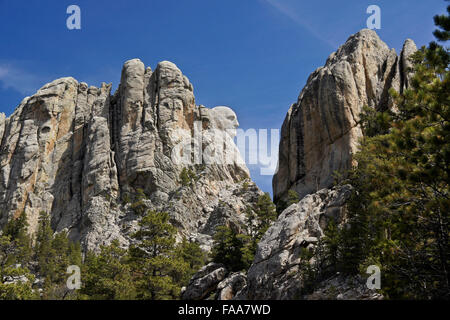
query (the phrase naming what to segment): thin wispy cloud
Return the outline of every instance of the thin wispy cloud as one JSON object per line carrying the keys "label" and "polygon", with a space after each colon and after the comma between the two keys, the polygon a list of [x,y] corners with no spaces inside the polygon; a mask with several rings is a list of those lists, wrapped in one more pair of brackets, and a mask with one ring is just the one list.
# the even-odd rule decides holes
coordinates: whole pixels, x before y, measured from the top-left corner
{"label": "thin wispy cloud", "polygon": [[319,40],[326,44],[334,49],[338,46],[334,42],[326,38],[319,33],[315,28],[308,24],[305,20],[300,17],[294,9],[290,7],[278,0],[261,0],[271,6],[279,12],[287,17],[292,21],[306,30],[313,36]]}
{"label": "thin wispy cloud", "polygon": [[12,89],[20,93],[25,95],[29,95],[33,93],[41,87],[46,80],[41,77],[26,71],[22,69],[11,63],[0,63],[0,86],[4,89]]}

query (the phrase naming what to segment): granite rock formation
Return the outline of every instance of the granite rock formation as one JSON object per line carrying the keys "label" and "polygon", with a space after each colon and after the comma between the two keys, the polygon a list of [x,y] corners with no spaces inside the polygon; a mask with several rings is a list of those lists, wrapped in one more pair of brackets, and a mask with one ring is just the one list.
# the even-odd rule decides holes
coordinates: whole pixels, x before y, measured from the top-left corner
{"label": "granite rock formation", "polygon": [[213,293],[217,290],[219,283],[226,278],[228,272],[224,265],[215,263],[210,263],[199,270],[192,278],[189,283],[187,287],[182,289],[181,299],[186,300],[202,300],[208,298]]}
{"label": "granite rock formation", "polygon": [[[193,278],[181,297],[188,300],[216,299],[221,300],[327,300],[331,299],[344,300],[378,300],[384,297],[375,290],[369,289],[366,285],[366,279],[360,276],[351,277],[335,274],[324,273],[324,278],[315,283],[312,292],[305,290],[305,280],[302,265],[315,263],[315,256],[304,262],[304,250],[313,251],[317,246],[329,223],[341,224],[345,223],[345,204],[351,195],[353,189],[349,184],[331,189],[322,189],[316,193],[307,195],[299,202],[284,210],[278,219],[269,229],[258,244],[255,258],[247,273],[228,273],[225,267],[219,264],[210,264],[199,271]],[[320,262],[321,266],[325,268],[326,263]]]}
{"label": "granite rock formation", "polygon": [[303,273],[299,271],[302,260],[302,249],[312,249],[323,235],[328,222],[333,221],[337,224],[341,223],[344,218],[345,203],[352,193],[352,187],[347,185],[342,187],[331,189],[323,189],[316,193],[305,196],[299,203],[292,205],[284,211],[264,235],[258,245],[254,261],[248,272],[247,278],[246,299],[255,300],[273,299],[282,300],[297,299],[301,297],[301,290],[303,286]]}
{"label": "granite rock formation", "polygon": [[373,30],[364,29],[352,36],[335,52],[330,55],[324,66],[319,68],[310,75],[304,88],[301,92],[297,102],[291,106],[282,125],[278,169],[273,179],[274,201],[284,199],[290,189],[297,191],[301,198],[306,195],[331,186],[334,172],[345,172],[352,164],[352,154],[358,149],[358,142],[362,134],[359,124],[359,116],[364,105],[379,110],[385,110],[393,107],[389,92],[391,88],[400,91],[408,87],[411,75],[409,57],[417,50],[413,40],[407,40],[399,56],[383,42]]}
{"label": "granite rock formation", "polygon": [[[0,226],[23,212],[27,214],[31,233],[36,231],[39,213],[43,211],[50,213],[54,231],[67,230],[72,239],[81,241],[86,249],[95,249],[118,238],[125,247],[130,242],[129,234],[135,230],[139,219],[130,208],[133,197],[141,191],[145,193],[144,201],[151,209],[169,212],[173,224],[179,228],[179,239],[183,236],[197,241],[207,250],[211,244],[211,236],[218,225],[231,224],[239,228],[244,222],[246,206],[255,201],[262,192],[249,180],[249,173],[233,141],[233,135],[238,124],[236,114],[228,107],[209,108],[196,105],[192,85],[186,76],[171,62],[160,62],[154,72],[137,58],[124,63],[120,85],[113,95],[110,84],[104,84],[99,88],[91,87],[72,78],[62,78],[45,85],[34,95],[23,100],[11,116],[0,115]],[[189,184],[181,182],[180,175],[185,170],[189,170]],[[248,187],[243,190],[242,185],[246,180]]]}
{"label": "granite rock formation", "polygon": [[[303,274],[300,269],[302,264],[315,261],[303,261],[302,251],[315,248],[330,221],[340,224],[345,222],[345,204],[353,191],[350,185],[332,188],[334,171],[343,173],[353,165],[352,154],[357,151],[359,140],[362,136],[359,121],[359,115],[365,105],[378,111],[390,109],[396,111],[389,93],[390,88],[401,91],[409,87],[412,65],[408,58],[417,50],[413,40],[407,40],[399,56],[383,42],[379,38],[373,30],[362,30],[348,39],[336,52],[330,55],[324,67],[318,69],[311,74],[296,103],[291,106],[282,127],[278,168],[273,180],[274,200],[286,200],[288,190],[295,190],[300,196],[301,201],[285,209],[259,242],[254,260],[244,279],[246,284],[238,293],[234,293],[233,299],[253,300],[268,299],[378,299],[383,298],[375,291],[369,290],[365,285],[364,279],[351,278],[335,275],[317,284],[314,292],[305,296]],[[220,297],[218,290],[215,296]]]}
{"label": "granite rock formation", "polygon": [[230,273],[224,265],[216,263],[210,263],[198,271],[192,278],[187,287],[182,289],[182,293],[181,298],[184,300],[206,300],[204,299],[213,300],[211,299],[220,300],[233,300],[240,296],[247,284],[247,275],[243,272]]}
{"label": "granite rock formation", "polygon": [[[34,96],[25,98],[10,118],[0,113],[0,227],[23,212],[27,214],[31,232],[35,232],[40,210],[50,213],[55,231],[68,230],[72,239],[81,240],[86,249],[95,249],[118,238],[125,247],[132,241],[128,235],[138,228],[139,217],[130,204],[136,194],[145,193],[143,201],[150,209],[170,212],[172,222],[179,230],[178,236],[196,240],[206,251],[211,248],[213,235],[217,226],[227,225],[244,230],[246,208],[255,202],[262,193],[249,177],[249,173],[233,141],[238,123],[236,114],[228,107],[208,108],[196,105],[191,83],[172,62],[161,62],[154,71],[136,58],[125,63],[119,88],[111,95],[111,85],[102,84],[101,88],[90,87],[71,78],[58,79],[40,89]],[[182,292],[183,299],[376,299],[383,298],[375,292],[366,290],[363,279],[334,276],[319,283],[314,293],[302,297],[303,278],[299,268],[303,262],[301,252],[315,247],[330,221],[345,222],[345,204],[352,191],[351,185],[332,188],[334,171],[345,172],[353,163],[352,155],[357,149],[362,134],[359,124],[359,115],[364,105],[378,110],[395,109],[389,94],[390,89],[401,91],[409,87],[411,78],[411,63],[408,58],[417,50],[414,42],[407,39],[399,56],[371,30],[362,30],[348,39],[337,51],[329,56],[325,65],[311,74],[296,103],[291,106],[282,127],[278,168],[273,180],[274,200],[284,200],[289,190],[296,190],[301,200],[284,211],[267,231],[258,245],[254,261],[247,273],[229,273],[224,266],[212,263],[201,269]]]}

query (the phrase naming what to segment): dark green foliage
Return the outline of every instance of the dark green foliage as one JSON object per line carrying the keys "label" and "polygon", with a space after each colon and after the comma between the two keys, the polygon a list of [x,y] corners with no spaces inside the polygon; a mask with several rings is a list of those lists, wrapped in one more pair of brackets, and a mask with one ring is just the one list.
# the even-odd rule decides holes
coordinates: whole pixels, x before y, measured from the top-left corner
{"label": "dark green foliage", "polygon": [[82,264],[82,253],[81,246],[79,242],[75,242],[69,241],[69,252],[68,257],[69,263],[70,265],[74,265],[81,266]]}
{"label": "dark green foliage", "polygon": [[15,219],[11,219],[6,225],[3,230],[3,235],[9,237],[12,242],[14,243],[18,250],[14,256],[16,263],[25,264],[29,263],[32,255],[32,242],[31,238],[28,233],[28,225],[26,213],[22,213],[19,217]]}
{"label": "dark green foliage", "polygon": [[135,197],[135,201],[130,206],[134,213],[139,216],[144,216],[148,209],[144,201],[145,199],[146,201],[147,197],[142,189],[137,189],[137,193]]}
{"label": "dark green foliage", "polygon": [[226,265],[229,270],[238,271],[247,270],[252,263],[257,246],[257,244],[272,223],[277,217],[276,207],[271,200],[270,195],[267,193],[260,196],[256,204],[252,207],[248,207],[246,211],[247,229],[247,233],[239,233],[233,228],[222,226],[218,228],[214,237],[214,246],[212,250],[212,257],[213,261]]}
{"label": "dark green foliage", "polygon": [[[415,67],[415,74],[411,82],[411,87],[402,94],[391,92],[398,108],[397,114],[377,113],[366,108],[361,118],[365,136],[359,152],[355,156],[358,166],[351,171],[346,182],[353,185],[355,192],[348,204],[347,224],[339,229],[332,227],[325,239],[326,254],[335,269],[350,274],[364,272],[369,265],[379,265],[382,270],[382,292],[387,298],[404,299],[450,299],[450,273],[449,214],[450,200],[449,196],[450,168],[450,78],[448,70],[449,54],[447,49],[433,43],[427,48],[422,48],[412,57]],[[439,25],[444,26],[449,16],[437,18]],[[439,33],[441,40],[446,40],[449,34]]]}
{"label": "dark green foliage", "polygon": [[253,209],[255,213],[256,217],[257,229],[257,238],[260,239],[270,226],[272,222],[276,220],[277,216],[276,208],[271,199],[270,195],[266,192],[264,195],[260,196],[258,200]]}
{"label": "dark green foliage", "polygon": [[247,225],[247,233],[239,233],[233,228],[222,226],[217,228],[214,238],[214,246],[212,250],[212,257],[213,261],[224,264],[229,270],[238,271],[247,270],[252,263],[257,246],[257,244],[272,223],[277,217],[276,207],[271,200],[270,195],[267,193],[260,196],[256,204],[252,207],[248,207],[246,211]]}
{"label": "dark green foliage", "polygon": [[[17,248],[15,243],[11,241],[9,237],[0,236],[0,300],[29,300],[38,298],[37,294],[32,289],[31,285],[34,281],[35,277],[29,272],[29,269],[11,261],[10,257],[17,253],[20,249]],[[16,279],[16,282],[8,282],[9,279]],[[22,279],[26,279],[26,281],[20,280]]]}
{"label": "dark green foliage", "polygon": [[12,241],[17,240],[24,233],[26,233],[28,225],[27,220],[26,214],[24,213],[23,213],[16,218],[12,218],[5,226],[3,230],[3,234],[4,236],[8,236],[10,237]]}
{"label": "dark green foliage", "polygon": [[[83,262],[80,243],[69,241],[67,232],[54,233],[51,227],[50,218],[47,213],[41,211],[34,247],[27,231],[27,222],[25,214],[9,222],[0,238],[0,279],[8,279],[12,277],[26,277],[29,281],[25,282],[5,283],[0,280],[0,299],[50,299],[54,300],[67,299],[99,299],[103,300],[118,299],[178,299],[181,286],[187,285],[192,275],[207,263],[207,254],[201,250],[198,244],[184,240],[178,244],[174,243],[176,230],[171,224],[167,213],[147,211],[140,222],[141,229],[133,236],[139,242],[128,249],[121,248],[118,241],[114,240],[109,246],[101,246],[99,253],[87,252]],[[81,268],[81,289],[77,291],[68,290],[66,282],[69,276],[66,269],[73,264]],[[34,273],[44,279],[41,295],[32,286],[35,276],[31,274],[28,266],[32,266]],[[136,199],[143,196],[143,191],[137,194]]]}
{"label": "dark green foliage", "polygon": [[312,293],[315,289],[317,284],[321,279],[323,269],[318,265],[318,260],[314,263],[309,262],[314,256],[318,257],[317,249],[313,251],[306,248],[302,248],[300,253],[300,257],[299,272],[302,276],[302,285],[300,286],[298,294],[299,298],[303,295]]}
{"label": "dark green foliage", "polygon": [[53,231],[50,224],[50,219],[49,215],[45,212],[41,212],[39,218],[39,224],[37,233],[36,238],[36,252],[39,263],[41,269],[45,269],[48,263],[47,263],[46,259],[49,255],[51,250],[51,244],[53,237]]}
{"label": "dark green foliage", "polygon": [[184,238],[181,243],[177,245],[176,250],[176,256],[180,258],[187,263],[186,271],[181,275],[183,276],[177,280],[182,286],[186,286],[189,282],[189,281],[196,272],[205,265],[207,264],[208,256],[206,252],[202,250],[198,244],[194,242],[190,242]]}
{"label": "dark green foliage", "polygon": [[281,199],[277,201],[276,206],[276,211],[279,216],[285,209],[286,209],[293,204],[295,204],[299,202],[300,200],[298,193],[294,190],[289,190],[288,193],[287,197],[287,201],[281,200]]}
{"label": "dark green foliage", "polygon": [[55,235],[52,229],[49,215],[42,211],[40,214],[35,246],[36,260],[38,263],[38,271],[40,276],[44,278],[44,289],[42,295],[42,299],[62,299],[68,297],[69,291],[66,286],[66,282],[68,277],[67,268],[71,265],[76,265],[81,267],[81,249],[79,244],[70,242],[68,238],[68,234],[64,231]]}
{"label": "dark green foliage", "polygon": [[391,127],[392,115],[390,111],[379,112],[367,106],[363,106],[362,112],[360,115],[360,122],[363,133],[367,137],[371,137],[382,134],[387,134]]}
{"label": "dark green foliage", "polygon": [[45,212],[41,212],[39,218],[39,224],[36,239],[36,253],[37,259],[39,263],[39,270],[41,274],[45,277],[51,273],[53,267],[52,262],[52,258],[55,252],[52,250],[53,232],[50,223],[50,219],[49,215]]}
{"label": "dark green foliage", "polygon": [[192,185],[194,182],[198,180],[198,178],[194,172],[191,168],[187,169],[188,168],[183,168],[180,174],[180,182],[184,187]]}
{"label": "dark green foliage", "polygon": [[300,200],[299,196],[297,192],[293,190],[289,190],[288,193],[288,198],[287,205],[288,207],[299,202]]}
{"label": "dark green foliage", "polygon": [[247,232],[252,240],[252,252],[254,253],[256,249],[257,244],[272,223],[277,217],[276,207],[271,200],[269,193],[265,193],[259,197],[257,202],[253,208],[248,207],[246,211],[247,227]]}
{"label": "dark green foliage", "polygon": [[124,249],[120,248],[118,241],[114,240],[110,246],[101,246],[100,253],[97,255],[91,252],[87,254],[85,263],[83,266],[83,285],[80,291],[80,299],[111,300],[135,299],[136,294],[132,276],[131,268],[128,262],[128,251]]}
{"label": "dark green foliage", "polygon": [[279,199],[276,203],[275,202],[276,206],[277,215],[280,215],[288,206],[287,207],[287,202],[281,199]]}
{"label": "dark green foliage", "polygon": [[[37,294],[33,291],[31,285],[34,281],[35,277],[30,272],[26,265],[29,261],[31,254],[31,240],[27,233],[27,229],[28,225],[25,212],[17,218],[10,221],[5,227],[3,235],[0,236],[0,300],[15,300],[34,299],[38,298]],[[16,281],[11,282],[12,279],[16,279]],[[20,279],[26,279],[26,281],[18,280]]]}
{"label": "dark green foliage", "polygon": [[332,220],[328,225],[325,231],[325,234],[322,240],[326,251],[325,254],[327,258],[327,263],[333,272],[335,272],[339,269],[338,266],[341,256],[341,242],[342,240],[338,228]]}
{"label": "dark green foliage", "polygon": [[434,17],[434,21],[437,27],[438,25],[439,29],[435,30],[433,34],[440,41],[446,41],[450,40],[450,20],[449,16],[450,12],[450,6],[448,6],[447,9],[447,15],[437,15]]}
{"label": "dark green foliage", "polygon": [[224,226],[218,227],[214,236],[214,246],[212,250],[212,258],[214,262],[224,264],[228,270],[237,271],[247,270],[251,264],[254,255],[252,242],[250,236],[238,233],[231,228]]}
{"label": "dark green foliage", "polygon": [[83,268],[84,282],[78,298],[83,299],[100,299],[105,300],[128,299],[149,299],[154,300],[175,299],[179,296],[181,286],[186,285],[194,273],[206,263],[206,255],[197,244],[184,240],[176,246],[175,241],[175,228],[170,224],[168,213],[148,211],[140,223],[141,228],[133,237],[140,242],[132,246],[129,250],[121,249],[117,240],[108,246],[102,246],[99,254],[88,252]]}
{"label": "dark green foliage", "polygon": [[135,280],[137,291],[137,298],[142,299],[160,300],[173,299],[178,297],[181,289],[180,284],[183,280],[183,275],[189,267],[188,263],[178,256],[175,244],[175,236],[176,230],[169,221],[169,215],[164,212],[149,211],[139,224],[141,228],[133,237],[139,241],[138,244],[131,246],[130,251],[132,271],[135,276]]}
{"label": "dark green foliage", "polygon": [[207,254],[202,251],[198,244],[189,242],[185,240],[178,244],[175,243],[175,228],[169,223],[169,214],[162,212],[148,211],[139,223],[141,229],[132,236],[139,242],[127,250],[120,247],[118,241],[113,241],[111,245],[101,247],[100,253],[88,252],[83,267],[83,284],[79,295],[79,299],[98,299],[105,300],[130,299],[161,300],[178,298],[181,290],[181,286],[185,286],[196,271],[206,264]]}

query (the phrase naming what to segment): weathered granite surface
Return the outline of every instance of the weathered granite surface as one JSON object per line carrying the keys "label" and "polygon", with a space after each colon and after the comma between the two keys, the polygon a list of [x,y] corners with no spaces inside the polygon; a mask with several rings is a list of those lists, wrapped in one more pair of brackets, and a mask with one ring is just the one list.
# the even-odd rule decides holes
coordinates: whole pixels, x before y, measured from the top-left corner
{"label": "weathered granite surface", "polygon": [[[101,88],[91,87],[72,78],[62,78],[45,85],[33,96],[25,98],[10,117],[0,114],[0,207],[1,213],[0,226],[23,212],[27,214],[31,233],[36,231],[39,213],[46,210],[51,216],[53,228],[58,232],[67,229],[72,239],[81,240],[85,248],[94,249],[117,238],[126,246],[130,240],[128,235],[137,228],[139,217],[134,215],[127,200],[143,190],[148,208],[170,212],[173,224],[180,229],[179,238],[183,236],[200,242],[204,249],[209,249],[212,235],[219,224],[243,225],[246,206],[256,200],[261,192],[249,178],[249,172],[233,141],[238,122],[235,112],[227,107],[208,108],[196,105],[192,85],[175,64],[167,61],[160,62],[154,71],[137,58],[124,63],[120,85],[113,95],[110,84],[102,84]],[[183,169],[190,169],[192,173],[189,185],[182,184],[180,174]],[[249,188],[242,189],[244,181]]]}
{"label": "weathered granite surface", "polygon": [[411,64],[407,59],[417,50],[413,40],[407,40],[399,56],[383,42],[373,30],[364,29],[353,35],[335,52],[330,55],[324,66],[319,68],[310,75],[305,86],[299,96],[298,101],[291,106],[282,126],[278,169],[273,179],[274,200],[277,201],[286,197],[290,189],[297,191],[301,198],[306,195],[331,186],[334,172],[345,172],[352,164],[352,155],[357,149],[362,134],[359,124],[359,116],[364,105],[380,110],[384,110],[393,107],[389,92],[391,88],[399,91],[408,86],[411,74],[409,70]]}

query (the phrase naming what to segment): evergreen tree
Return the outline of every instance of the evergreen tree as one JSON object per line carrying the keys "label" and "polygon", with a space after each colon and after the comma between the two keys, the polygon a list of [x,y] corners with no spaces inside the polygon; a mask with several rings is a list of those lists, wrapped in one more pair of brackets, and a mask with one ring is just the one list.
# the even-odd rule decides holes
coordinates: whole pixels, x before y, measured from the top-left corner
{"label": "evergreen tree", "polygon": [[211,255],[214,262],[224,264],[227,268],[227,269],[235,272],[240,271],[247,270],[250,266],[253,260],[254,250],[253,242],[250,236],[238,233],[231,228],[224,226],[218,227],[214,236],[214,244]]}
{"label": "evergreen tree", "polygon": [[69,264],[72,265],[82,266],[82,253],[81,246],[79,242],[69,242],[69,252],[68,256]]}
{"label": "evergreen tree", "polygon": [[176,256],[183,260],[187,265],[186,270],[182,273],[182,277],[177,280],[181,286],[186,286],[189,282],[193,275],[202,267],[207,263],[208,256],[207,253],[200,248],[199,244],[184,239],[181,243],[177,245],[176,250]]}
{"label": "evergreen tree", "polygon": [[82,263],[81,250],[79,243],[73,243],[68,239],[68,235],[65,231],[55,234],[51,226],[50,216],[45,212],[41,212],[39,218],[38,228],[36,236],[35,253],[35,258],[38,263],[38,271],[40,276],[44,278],[44,283],[42,295],[42,299],[65,299],[70,292],[67,288],[66,283],[68,275],[66,274],[68,266],[75,265],[81,267]]}
{"label": "evergreen tree", "polygon": [[11,240],[14,241],[20,238],[20,236],[24,233],[26,233],[28,225],[27,220],[26,214],[22,213],[16,218],[14,218],[10,219],[3,229],[3,235],[8,236],[10,236]]}
{"label": "evergreen tree", "polygon": [[138,241],[138,243],[130,247],[130,253],[133,273],[135,277],[137,292],[137,298],[142,299],[160,300],[173,299],[178,298],[181,288],[177,280],[182,279],[182,275],[189,267],[187,263],[176,254],[175,239],[176,230],[169,221],[169,214],[162,212],[148,211],[147,215],[139,222],[140,230],[133,235],[134,239]]}
{"label": "evergreen tree", "polygon": [[288,198],[287,207],[292,206],[290,205],[295,204],[299,202],[300,200],[299,196],[297,192],[293,190],[289,190],[288,193]]}
{"label": "evergreen tree", "polygon": [[111,300],[135,299],[136,294],[132,276],[131,268],[128,262],[128,254],[127,250],[120,248],[119,243],[116,239],[108,246],[101,246],[99,255],[92,252],[88,252],[82,272],[83,277],[82,288],[80,291],[80,299]]}
{"label": "evergreen tree", "polygon": [[46,273],[50,263],[49,259],[51,250],[51,246],[53,238],[53,231],[51,227],[50,219],[49,215],[45,212],[41,212],[39,216],[38,224],[38,228],[36,238],[36,255],[39,265],[40,271],[44,274]]}
{"label": "evergreen tree", "polygon": [[275,219],[277,218],[276,208],[271,199],[269,194],[265,193],[259,197],[257,203],[252,207],[247,207],[246,211],[247,233],[238,233],[235,229],[225,226],[221,226],[217,228],[214,238],[214,246],[212,250],[212,258],[215,262],[225,264],[231,271],[238,271],[247,270],[250,266],[253,260],[257,248],[257,244]]}
{"label": "evergreen tree", "polygon": [[20,252],[20,249],[14,241],[12,241],[10,236],[1,235],[0,238],[0,300],[24,300],[37,299],[38,295],[33,291],[32,286],[35,278],[26,267],[16,263],[18,253]]}
{"label": "evergreen tree", "polygon": [[181,172],[179,177],[181,183],[184,187],[192,185],[194,182],[198,180],[198,178],[194,172],[191,168],[187,169],[188,168],[183,168]]}
{"label": "evergreen tree", "polygon": [[293,204],[295,204],[299,202],[300,200],[298,193],[294,190],[290,189],[288,192],[287,199],[286,201],[282,200],[281,199],[277,201],[276,206],[276,211],[279,216],[282,212]]}
{"label": "evergreen tree", "polygon": [[17,249],[16,253],[13,258],[14,258],[16,262],[25,266],[29,264],[32,256],[32,241],[30,236],[28,233],[28,226],[27,217],[24,211],[19,217],[11,219],[5,226],[3,230],[3,236],[9,236],[11,241],[13,242]]}
{"label": "evergreen tree", "polygon": [[449,18],[450,10],[450,6],[448,6],[447,9],[447,15],[437,15],[434,17],[434,21],[437,27],[438,25],[439,29],[435,30],[433,34],[440,41],[446,41],[450,40],[450,16]]}
{"label": "evergreen tree", "polygon": [[270,195],[267,192],[259,197],[257,203],[255,204],[254,211],[256,215],[257,225],[257,234],[258,242],[270,226],[272,222],[276,220],[277,216],[276,208],[271,199]]}
{"label": "evergreen tree", "polygon": [[137,194],[135,198],[135,201],[131,204],[131,208],[136,215],[141,216],[145,215],[146,211],[147,211],[147,207],[144,201],[147,198],[144,192],[145,191],[141,189],[137,189]]}
{"label": "evergreen tree", "polygon": [[[398,109],[396,113],[377,113],[366,109],[361,118],[363,129],[366,135],[355,158],[359,166],[350,172],[348,181],[355,189],[355,193],[348,205],[348,228],[344,228],[333,238],[341,237],[337,249],[340,268],[344,271],[354,273],[365,270],[368,265],[376,264],[382,268],[382,291],[387,298],[413,298],[417,299],[450,298],[449,273],[450,260],[449,225],[450,122],[450,80],[448,65],[450,59],[448,50],[432,42],[428,48],[423,47],[413,56],[414,72],[410,87],[401,94],[391,91]],[[448,40],[448,15],[435,20],[445,30],[437,34],[439,40]]]}

